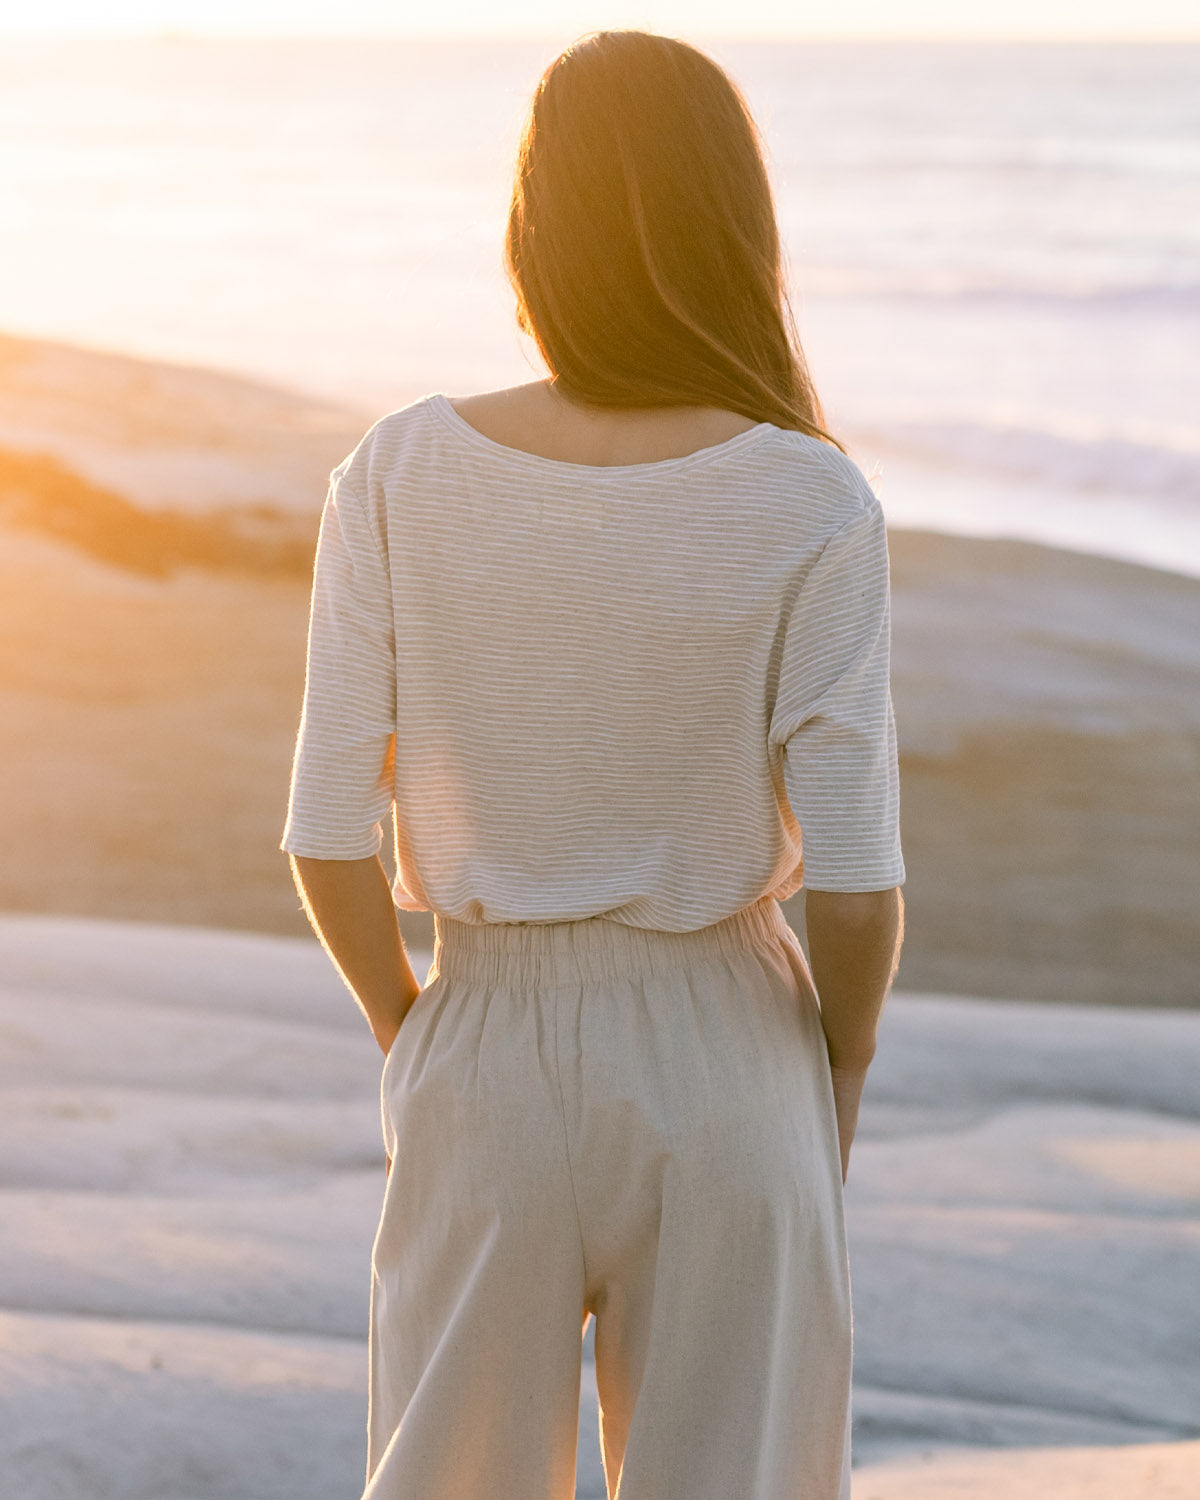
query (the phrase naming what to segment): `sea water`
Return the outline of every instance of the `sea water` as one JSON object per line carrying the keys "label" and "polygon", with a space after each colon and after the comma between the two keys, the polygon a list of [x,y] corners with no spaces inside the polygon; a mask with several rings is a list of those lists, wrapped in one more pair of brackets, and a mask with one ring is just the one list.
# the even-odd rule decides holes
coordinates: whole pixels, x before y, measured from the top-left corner
{"label": "sea water", "polygon": [[[752,44],[703,43],[738,81],[765,134],[798,322],[829,421],[873,475],[891,522],[1039,538],[1200,572],[1200,47],[1183,45]],[[124,40],[79,42],[7,41],[0,49],[0,329],[262,376],[381,414],[435,388],[459,395],[544,375],[532,342],[516,331],[500,256],[512,161],[527,99],[542,69],[571,37],[534,42]]]}

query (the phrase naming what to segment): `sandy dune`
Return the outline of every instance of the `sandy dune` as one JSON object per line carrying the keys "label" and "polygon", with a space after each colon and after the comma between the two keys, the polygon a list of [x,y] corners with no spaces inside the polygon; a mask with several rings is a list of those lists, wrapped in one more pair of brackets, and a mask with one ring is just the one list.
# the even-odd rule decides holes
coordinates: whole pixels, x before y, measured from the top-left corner
{"label": "sandy dune", "polygon": [[856,1479],[853,1500],[1042,1500],[1167,1500],[1194,1500],[1200,1475],[1200,1441],[1169,1444],[1133,1444],[1122,1447],[1031,1449],[1014,1452],[976,1452],[935,1451],[921,1458],[876,1465]]}
{"label": "sandy dune", "polygon": [[906,985],[941,991],[1127,1004],[1200,1002],[1200,582],[1164,571],[1018,541],[965,538],[900,530],[891,533],[894,614],[893,681],[902,764],[902,802],[912,940],[904,961]]}
{"label": "sandy dune", "polygon": [[[1025,544],[894,532],[895,692],[902,759],[902,812],[910,924],[901,981],[913,989],[1135,1005],[1200,1003],[1200,603],[1200,581]],[[41,537],[0,530],[0,825],[5,829],[0,908],[207,924],[302,935],[306,928],[279,843],[303,682],[308,583],[186,570],[161,580],[130,575]],[[431,918],[406,914],[400,919],[410,940],[432,943]],[[794,926],[803,925],[800,898],[787,907]]]}
{"label": "sandy dune", "polygon": [[[356,1498],[364,1455],[366,1269],[381,1187],[377,1050],[306,927],[278,844],[303,677],[307,581],[186,568],[158,579],[100,563],[43,536],[0,530],[0,1125],[0,1492],[17,1500],[285,1500]],[[856,1305],[855,1500],[1193,1500],[1200,1488],[1200,1021],[1200,994],[1200,583],[1167,573],[1026,544],[894,531],[895,688],[902,757],[909,938],[866,1098],[847,1196]],[[52,452],[148,509],[269,506],[312,534],[326,475],[371,419],[230,377],[7,338],[0,341],[0,444]],[[603,1495],[588,1335],[584,1347],[578,1495]],[[429,957],[431,919],[402,915],[419,978]]]}
{"label": "sandy dune", "polygon": [[[335,1499],[357,1496],[363,1460],[368,1256],[382,1185],[377,1048],[315,941],[145,924],[10,914],[0,919],[0,1214],[5,1230],[0,1272],[0,1471],[19,1500],[86,1493],[90,1500]],[[1041,1494],[1074,1500],[1184,1500],[1200,1468],[1200,1120],[1200,1015],[898,995],[888,1004],[846,1192],[856,1309],[855,1500],[997,1500]],[[580,1499],[603,1495],[587,1335],[577,1481]],[[412,952],[419,979],[431,955]]]}
{"label": "sandy dune", "polygon": [[377,413],[362,413],[226,372],[160,362],[48,341],[0,335],[0,445],[54,454],[90,481],[119,491],[145,509],[175,508],[204,512],[227,506],[264,506],[305,515],[321,503],[329,470],[352,448]]}
{"label": "sandy dune", "polygon": [[[1159,570],[1018,542],[893,530],[894,688],[901,750],[909,935],[900,980],[911,989],[1138,1006],[1200,1003],[1200,581]],[[0,825],[5,833],[0,909],[187,922],[298,935],[307,931],[278,845],[302,687],[308,577],[252,576],[191,566],[154,579],[0,523]],[[314,535],[328,472],[376,417],[227,374],[0,336],[0,447],[49,450],[95,484],[111,486],[147,510],[270,507],[301,552]],[[401,917],[409,940],[429,945],[433,924],[425,914]],[[787,912],[802,928],[802,897]],[[397,391],[395,407],[420,393]]]}

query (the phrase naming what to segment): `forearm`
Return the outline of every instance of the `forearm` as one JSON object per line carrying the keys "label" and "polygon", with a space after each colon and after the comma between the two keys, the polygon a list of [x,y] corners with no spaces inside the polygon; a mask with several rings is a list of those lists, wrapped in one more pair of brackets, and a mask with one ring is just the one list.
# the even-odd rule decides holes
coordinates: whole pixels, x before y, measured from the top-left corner
{"label": "forearm", "polygon": [[837,893],[809,890],[806,897],[806,925],[810,961],[832,1067],[849,1071],[865,1071],[874,1056],[878,1021],[898,963],[903,937],[903,902],[899,888],[883,892]]}
{"label": "forearm", "polygon": [[292,856],[292,873],[311,923],[365,1017],[381,1049],[387,1052],[407,1011],[420,990],[403,945],[386,871],[377,855],[357,860],[322,860]]}

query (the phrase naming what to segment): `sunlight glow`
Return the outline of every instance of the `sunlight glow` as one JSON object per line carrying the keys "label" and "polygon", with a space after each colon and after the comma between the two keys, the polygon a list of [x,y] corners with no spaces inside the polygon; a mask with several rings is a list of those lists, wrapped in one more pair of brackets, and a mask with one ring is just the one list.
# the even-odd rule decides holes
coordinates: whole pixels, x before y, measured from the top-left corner
{"label": "sunlight glow", "polygon": [[191,36],[323,36],[377,34],[479,38],[506,36],[571,37],[602,27],[636,27],[689,36],[878,39],[1126,39],[1137,40],[1200,39],[1200,12],[1193,0],[1093,0],[1085,7],[1072,0],[984,0],[966,7],[958,0],[842,0],[837,7],[811,0],[745,0],[733,7],[725,0],[650,0],[646,3],[596,3],[592,0],[512,0],[502,8],[492,0],[441,0],[435,7],[412,0],[109,0],[101,9],[94,0],[42,0],[37,7],[20,7],[8,0],[0,11],[0,35],[88,36],[144,34]]}

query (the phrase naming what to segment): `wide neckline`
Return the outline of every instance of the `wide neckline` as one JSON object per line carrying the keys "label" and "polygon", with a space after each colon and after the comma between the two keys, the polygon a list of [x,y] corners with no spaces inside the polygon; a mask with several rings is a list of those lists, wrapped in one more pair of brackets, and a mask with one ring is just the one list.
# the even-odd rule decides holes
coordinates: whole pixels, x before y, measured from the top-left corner
{"label": "wide neckline", "polygon": [[456,410],[445,393],[438,391],[425,397],[428,408],[439,416],[447,428],[480,450],[500,455],[527,467],[557,474],[598,478],[621,478],[667,474],[702,465],[750,446],[767,433],[779,430],[772,423],[762,422],[717,444],[706,446],[676,458],[621,465],[589,465],[551,458],[501,443],[487,436],[472,425]]}

